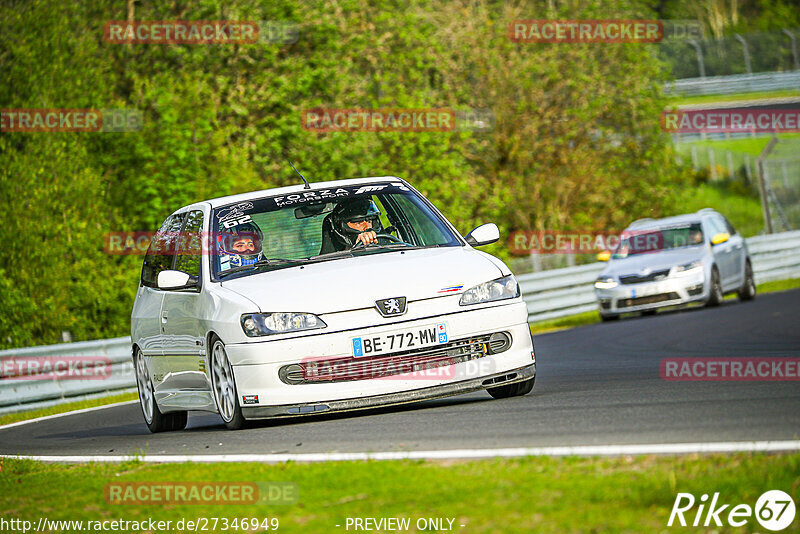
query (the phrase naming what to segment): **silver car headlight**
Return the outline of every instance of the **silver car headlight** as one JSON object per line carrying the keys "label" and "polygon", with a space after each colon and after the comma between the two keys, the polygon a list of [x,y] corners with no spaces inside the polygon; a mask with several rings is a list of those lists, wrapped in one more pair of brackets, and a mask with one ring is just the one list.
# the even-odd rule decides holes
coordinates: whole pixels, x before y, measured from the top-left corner
{"label": "silver car headlight", "polygon": [[464,306],[514,298],[518,297],[520,293],[519,287],[517,282],[513,275],[509,275],[504,277],[477,285],[464,292],[461,297],[459,304]]}
{"label": "silver car headlight", "polygon": [[245,334],[249,337],[255,337],[292,332],[319,329],[327,327],[326,323],[314,314],[304,313],[289,313],[279,313],[245,314],[241,316],[241,324]]}
{"label": "silver car headlight", "polygon": [[600,276],[595,282],[594,287],[598,289],[612,289],[618,286],[618,282],[614,278],[610,276]]}
{"label": "silver car headlight", "polygon": [[678,266],[673,267],[673,273],[683,272],[687,272],[696,270],[702,268],[702,262],[699,260]]}

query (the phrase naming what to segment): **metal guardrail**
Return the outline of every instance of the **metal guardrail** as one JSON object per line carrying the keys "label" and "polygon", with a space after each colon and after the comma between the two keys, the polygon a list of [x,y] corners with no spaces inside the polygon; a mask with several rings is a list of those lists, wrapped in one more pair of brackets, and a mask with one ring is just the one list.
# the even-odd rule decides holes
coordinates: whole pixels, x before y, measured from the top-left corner
{"label": "metal guardrail", "polygon": [[[62,358],[80,356],[107,357],[111,364],[111,371],[104,380],[59,380],[52,378],[0,379],[0,414],[46,406],[124,391],[136,387],[131,357],[131,337],[122,337],[113,339],[53,345],[0,351],[0,365],[8,359],[30,357]],[[518,276],[523,297],[527,304],[530,321],[541,321],[596,310],[597,305],[592,284],[605,265],[603,262]],[[800,230],[751,238],[747,242],[753,263],[756,282],[761,282],[800,277]]]}
{"label": "metal guardrail", "polygon": [[136,386],[131,355],[131,340],[129,336],[111,339],[23,348],[0,351],[0,369],[5,369],[12,364],[8,360],[27,358],[49,358],[54,360],[78,357],[100,357],[109,358],[110,370],[103,379],[66,379],[26,377],[0,378],[0,414],[28,409],[43,407],[105,394],[118,393]]}
{"label": "metal guardrail", "polygon": [[[593,283],[606,264],[600,262],[580,266],[517,276],[522,295],[528,306],[529,321],[535,322],[558,318],[580,313],[596,310],[597,306]],[[750,238],[746,239],[751,258],[756,283],[800,277],[800,230]]]}
{"label": "metal guardrail", "polygon": [[713,95],[757,92],[790,89],[796,89],[800,87],[800,71],[765,73],[680,79],[665,84],[665,93],[669,95],[695,96],[700,95]]}

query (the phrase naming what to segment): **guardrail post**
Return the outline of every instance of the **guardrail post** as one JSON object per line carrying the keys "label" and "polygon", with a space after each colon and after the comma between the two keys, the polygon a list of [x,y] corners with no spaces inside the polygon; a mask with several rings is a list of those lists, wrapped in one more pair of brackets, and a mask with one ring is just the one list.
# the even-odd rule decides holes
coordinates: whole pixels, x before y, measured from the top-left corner
{"label": "guardrail post", "polygon": [[759,184],[759,189],[766,232],[769,234],[773,234],[773,229],[771,215],[769,209],[765,179],[765,165],[764,161],[771,151],[778,140],[776,136],[773,135],[773,137],[761,153],[757,161],[757,168]]}
{"label": "guardrail post", "polygon": [[742,44],[746,69],[748,74],[752,74],[752,71],[750,57],[746,41],[742,36],[738,34],[734,34],[734,37]]}
{"label": "guardrail post", "polygon": [[793,33],[787,29],[783,29],[782,32],[789,36],[791,43],[792,51],[794,66],[794,70],[800,70],[800,61],[798,58],[798,51],[795,37]]}
{"label": "guardrail post", "polygon": [[709,145],[708,152],[711,181],[717,181],[717,175],[715,157],[713,149]]}
{"label": "guardrail post", "polygon": [[706,76],[703,58],[702,49],[699,43],[696,39],[692,39],[688,41],[695,49],[697,56],[699,71],[701,79],[706,77]]}
{"label": "guardrail post", "polygon": [[727,160],[729,173],[729,177],[732,181],[735,177],[734,172],[734,168],[733,164],[732,153],[729,151],[727,151],[726,156],[727,156]]}

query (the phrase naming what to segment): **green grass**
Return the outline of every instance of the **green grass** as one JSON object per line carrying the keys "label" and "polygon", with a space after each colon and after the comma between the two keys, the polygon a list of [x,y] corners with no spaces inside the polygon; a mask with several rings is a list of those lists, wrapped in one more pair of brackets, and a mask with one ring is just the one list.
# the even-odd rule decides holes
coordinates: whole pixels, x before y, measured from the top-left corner
{"label": "green grass", "polygon": [[[693,493],[698,499],[704,493],[719,492],[721,502],[754,506],[762,492],[780,488],[800,503],[800,454],[734,454],[728,455],[650,456],[607,458],[555,458],[539,457],[445,462],[413,461],[340,462],[305,464],[188,464],[155,465],[133,462],[120,464],[56,465],[6,459],[0,467],[0,517],[37,521],[42,515],[49,519],[96,520],[110,519],[141,520],[149,518],[174,521],[204,517],[278,517],[281,532],[344,532],[347,517],[408,517],[415,523],[418,518],[454,518],[455,532],[664,532],[677,492]],[[297,484],[298,502],[290,505],[120,505],[107,502],[103,494],[106,484],[130,481],[218,481],[287,482]],[[743,529],[721,528],[723,532],[751,532],[761,530],[753,517]]]}
{"label": "green grass", "polygon": [[[771,137],[765,136],[760,137],[714,140],[704,140],[679,143],[676,148],[683,157],[691,162],[691,145],[697,146],[698,163],[706,167],[710,162],[706,151],[709,147],[715,150],[715,163],[720,166],[727,167],[726,151],[731,151],[736,156],[746,154],[751,157],[751,164],[755,165],[755,160],[770,141]],[[785,133],[778,136],[782,143],[788,143],[793,144],[800,140],[800,134],[794,133]],[[734,158],[734,164],[738,166],[743,163]]]}
{"label": "green grass", "polygon": [[760,200],[757,195],[746,196],[735,190],[728,183],[704,183],[688,189],[682,193],[679,204],[683,213],[691,213],[703,208],[709,207],[719,210],[743,236],[748,237],[760,234],[763,228],[764,224]]}
{"label": "green grass", "polygon": [[67,403],[45,408],[13,413],[0,416],[0,425],[3,425],[25,420],[77,410],[138,399],[138,393],[132,392],[93,399]]}
{"label": "green grass", "polygon": [[668,102],[670,106],[701,104],[710,103],[731,102],[747,100],[763,99],[796,96],[800,96],[800,90],[791,89],[781,90],[751,93],[743,93],[726,95],[681,96],[670,98]]}
{"label": "green grass", "polygon": [[538,322],[531,324],[531,330],[534,335],[539,334],[552,332],[569,329],[574,327],[597,323],[601,321],[600,316],[598,311],[592,311],[565,317]]}

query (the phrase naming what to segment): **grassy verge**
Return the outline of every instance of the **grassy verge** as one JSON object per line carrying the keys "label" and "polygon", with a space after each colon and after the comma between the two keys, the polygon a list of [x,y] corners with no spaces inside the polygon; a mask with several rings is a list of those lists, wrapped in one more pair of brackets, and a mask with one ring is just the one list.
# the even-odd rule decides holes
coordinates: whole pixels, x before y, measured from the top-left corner
{"label": "grassy verge", "polygon": [[745,93],[726,95],[681,96],[668,99],[670,106],[731,102],[761,99],[778,98],[783,97],[800,96],[800,90],[791,89],[781,90],[752,93]]}
{"label": "grassy verge", "polygon": [[762,231],[764,224],[760,201],[757,196],[745,196],[735,190],[728,183],[706,183],[687,189],[682,195],[680,202],[681,208],[684,213],[691,213],[703,208],[709,207],[717,209],[722,212],[739,232],[746,237],[757,235]]}
{"label": "grassy verge", "polygon": [[45,408],[14,413],[4,415],[0,417],[0,425],[3,425],[25,420],[77,410],[138,399],[138,394],[134,392],[92,399],[67,403]]}
{"label": "grassy verge", "polygon": [[[601,321],[599,313],[595,311],[570,316],[531,324],[531,330],[534,335],[553,332],[586,325],[597,323]],[[761,294],[766,293],[788,290],[800,287],[800,278],[786,280],[762,283],[757,285],[757,293]],[[727,299],[735,299],[736,295],[732,294],[725,297]]]}
{"label": "grassy verge", "polygon": [[[413,526],[419,518],[452,518],[455,532],[664,532],[677,492],[690,492],[698,498],[705,493],[720,492],[720,502],[754,506],[759,496],[767,490],[782,489],[797,502],[800,495],[800,454],[735,454],[679,457],[561,458],[536,457],[460,462],[403,461],[301,464],[192,464],[148,465],[132,461],[126,464],[48,465],[29,461],[5,460],[0,471],[0,516],[37,522],[38,518],[84,520],[122,519],[136,522],[149,518],[174,521],[212,517],[278,518],[281,532],[344,532],[347,517],[407,517]],[[176,504],[122,505],[107,502],[103,492],[107,484],[131,481],[219,481],[288,482],[297,484],[298,502],[287,505],[186,505]],[[761,528],[753,517],[747,525],[735,532],[753,532]],[[693,521],[696,506],[686,518]]]}

